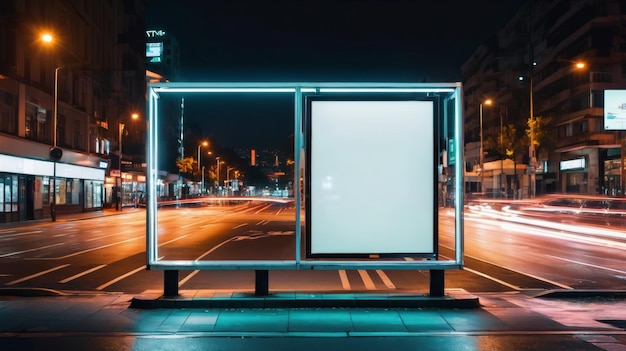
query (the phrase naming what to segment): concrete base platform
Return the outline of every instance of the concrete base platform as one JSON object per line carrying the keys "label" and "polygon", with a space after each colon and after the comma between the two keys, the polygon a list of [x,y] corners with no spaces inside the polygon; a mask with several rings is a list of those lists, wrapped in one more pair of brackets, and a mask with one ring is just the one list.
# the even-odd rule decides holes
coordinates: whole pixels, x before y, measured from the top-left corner
{"label": "concrete base platform", "polygon": [[480,307],[479,298],[461,289],[450,289],[441,297],[433,297],[426,295],[414,293],[377,293],[359,292],[355,293],[331,292],[281,292],[271,293],[265,296],[256,296],[251,292],[191,291],[181,291],[179,296],[163,296],[156,292],[148,292],[132,299],[130,307],[140,309],[175,308],[328,308],[434,308],[467,309]]}

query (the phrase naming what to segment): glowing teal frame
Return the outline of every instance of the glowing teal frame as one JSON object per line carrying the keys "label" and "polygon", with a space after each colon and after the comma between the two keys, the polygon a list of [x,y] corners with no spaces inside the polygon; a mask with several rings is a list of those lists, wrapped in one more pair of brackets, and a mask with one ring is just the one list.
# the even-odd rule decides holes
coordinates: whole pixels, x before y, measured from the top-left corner
{"label": "glowing teal frame", "polygon": [[[280,83],[276,82],[258,83],[249,83],[229,82],[225,83],[207,82],[161,82],[148,84],[148,134],[147,155],[146,254],[148,269],[174,270],[297,270],[324,269],[328,270],[351,269],[433,270],[463,269],[464,236],[463,225],[463,169],[462,164],[463,150],[462,85],[458,83]],[[447,93],[446,101],[454,100],[454,146],[457,151],[457,163],[455,170],[455,254],[454,260],[398,261],[379,261],[365,260],[359,261],[303,260],[301,256],[301,212],[296,210],[295,237],[295,260],[230,260],[226,261],[166,260],[159,260],[157,256],[157,218],[156,187],[158,179],[158,166],[157,159],[158,149],[157,130],[159,114],[159,95],[168,93],[213,93],[292,93],[294,97],[294,150],[303,149],[302,121],[303,105],[303,93],[357,93],[364,94]],[[294,155],[295,179],[300,179],[300,171],[302,163],[301,153],[297,151]],[[295,181],[295,207],[300,209],[302,204],[300,183]],[[445,120],[449,118],[447,108],[444,107]]]}

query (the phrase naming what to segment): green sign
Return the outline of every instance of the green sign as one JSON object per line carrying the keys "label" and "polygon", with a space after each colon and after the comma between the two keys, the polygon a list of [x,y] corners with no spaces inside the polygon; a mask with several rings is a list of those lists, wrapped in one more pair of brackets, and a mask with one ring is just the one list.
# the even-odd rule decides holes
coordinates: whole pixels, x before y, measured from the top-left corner
{"label": "green sign", "polygon": [[448,140],[447,158],[447,162],[448,166],[453,165],[455,165],[456,161],[456,152],[455,148],[454,139],[452,138]]}

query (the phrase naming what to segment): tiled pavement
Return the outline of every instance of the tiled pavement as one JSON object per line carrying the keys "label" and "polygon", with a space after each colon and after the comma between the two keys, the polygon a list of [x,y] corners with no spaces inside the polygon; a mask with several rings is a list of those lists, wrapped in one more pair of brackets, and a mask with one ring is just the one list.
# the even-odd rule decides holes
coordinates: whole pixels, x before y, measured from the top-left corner
{"label": "tiled pavement", "polygon": [[[331,338],[336,341],[331,348],[378,350],[394,345],[394,349],[413,349],[417,342],[422,350],[597,350],[626,351],[626,300],[610,298],[588,298],[566,299],[534,298],[520,293],[502,294],[479,294],[480,307],[471,308],[403,308],[398,306],[390,308],[359,306],[345,307],[288,307],[254,308],[236,307],[241,294],[232,293],[230,307],[214,308],[199,307],[142,309],[132,307],[131,302],[136,296],[117,294],[93,294],[39,297],[0,297],[0,349],[42,350],[51,348],[105,350],[205,349],[207,345],[220,349],[277,349],[293,348],[323,350],[312,346]],[[199,295],[193,292],[182,291],[181,294]],[[143,298],[155,293],[147,292]]]}

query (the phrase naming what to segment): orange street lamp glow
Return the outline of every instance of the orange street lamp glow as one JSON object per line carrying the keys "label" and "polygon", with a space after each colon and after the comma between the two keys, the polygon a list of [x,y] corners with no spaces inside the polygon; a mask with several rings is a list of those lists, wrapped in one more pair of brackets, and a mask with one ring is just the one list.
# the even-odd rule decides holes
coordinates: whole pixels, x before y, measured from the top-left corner
{"label": "orange street lamp glow", "polygon": [[42,41],[49,43],[53,41],[53,39],[52,35],[48,33],[44,33],[41,37]]}
{"label": "orange street lamp glow", "polygon": [[586,67],[585,63],[583,62],[576,62],[575,67],[578,69],[582,69]]}

